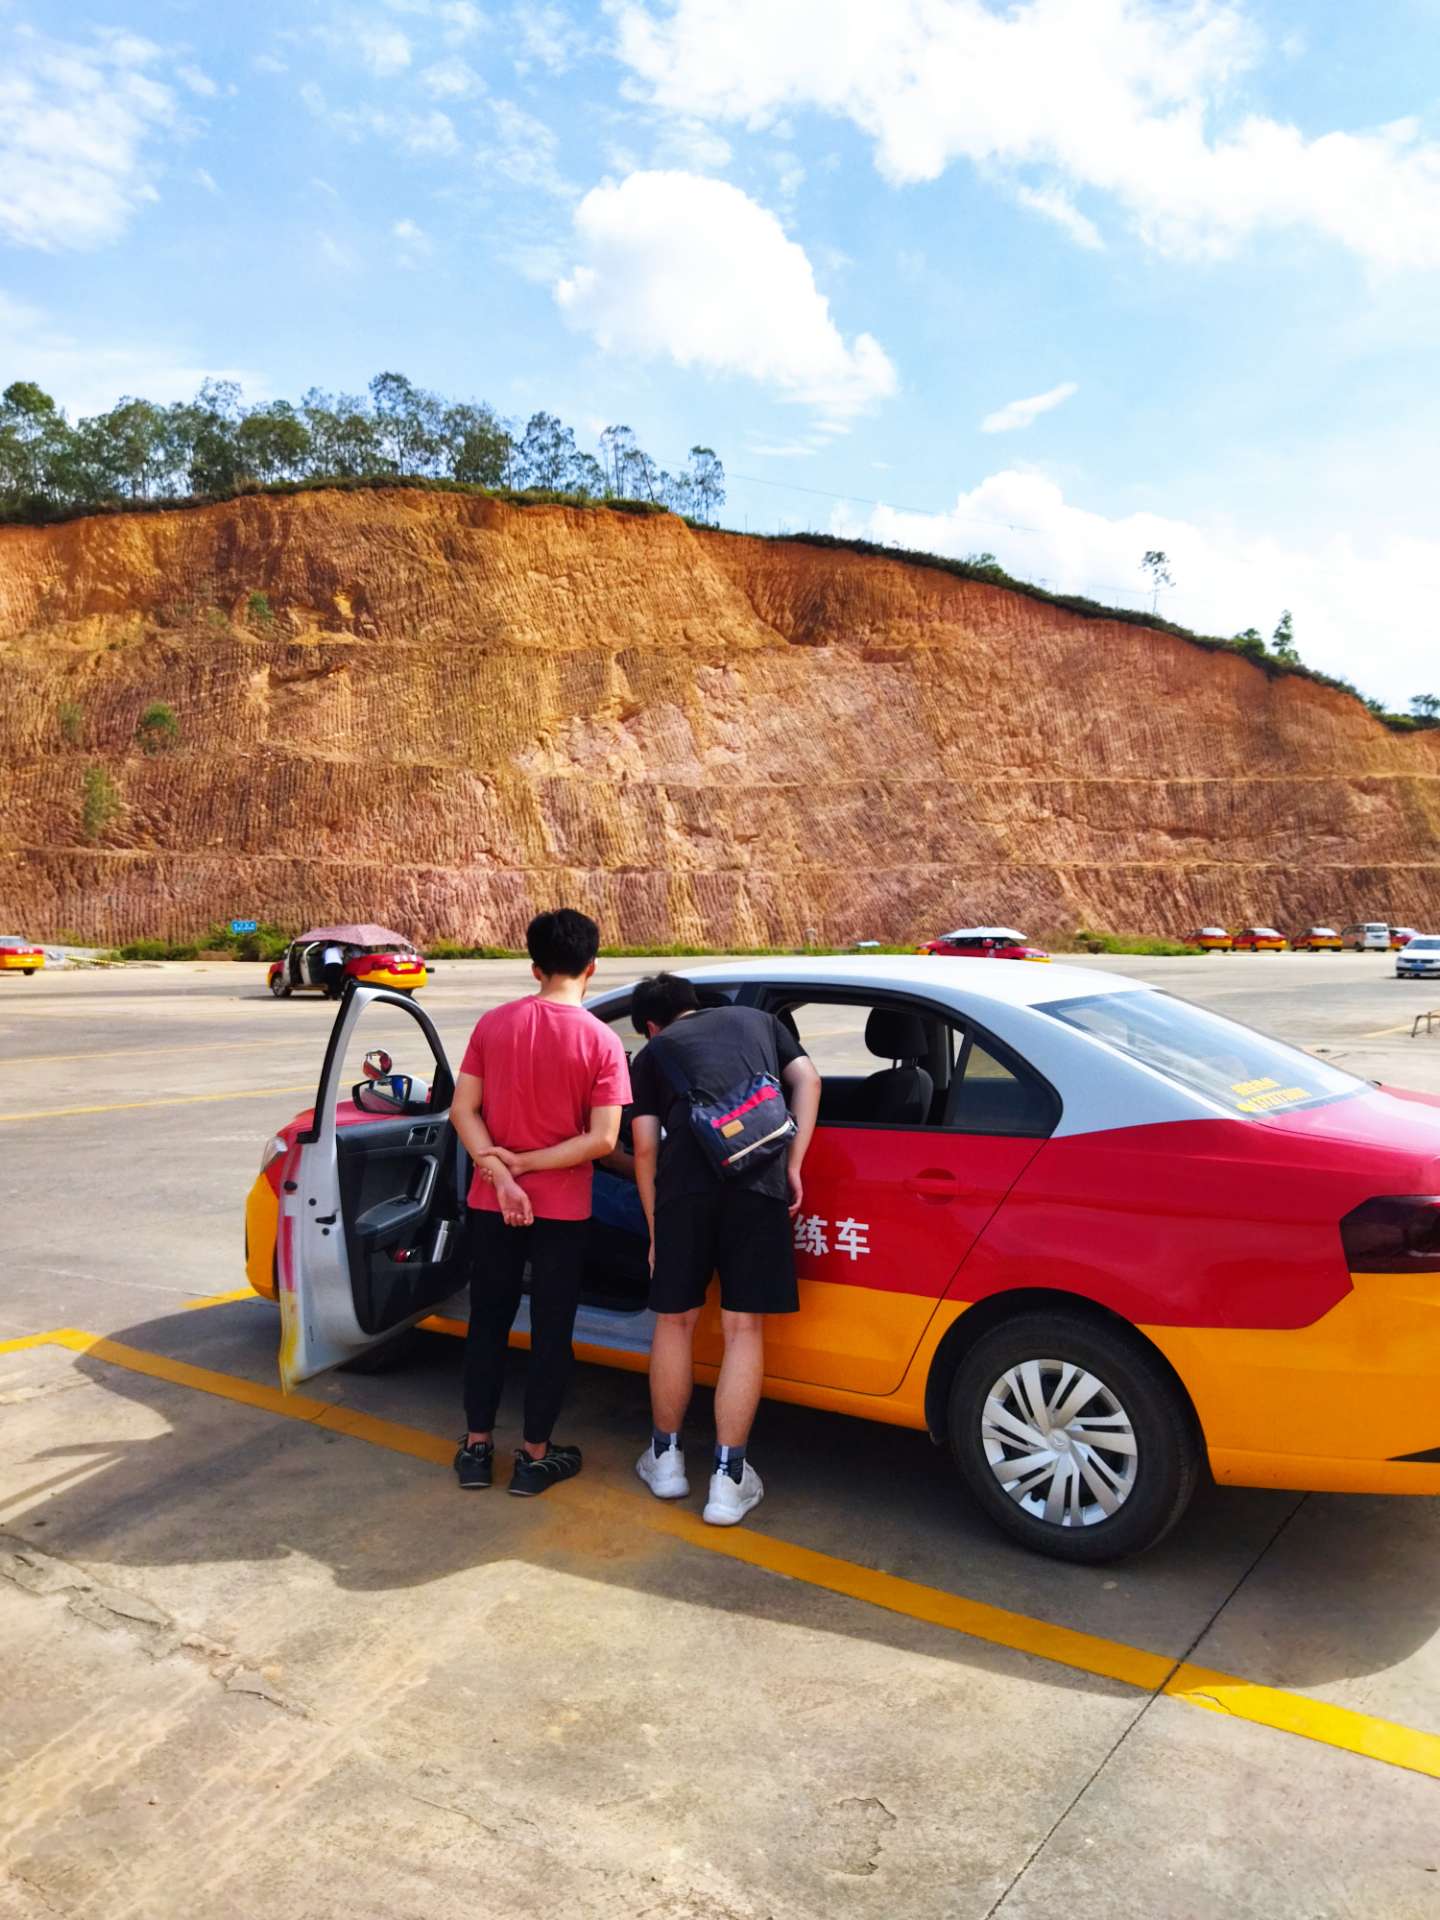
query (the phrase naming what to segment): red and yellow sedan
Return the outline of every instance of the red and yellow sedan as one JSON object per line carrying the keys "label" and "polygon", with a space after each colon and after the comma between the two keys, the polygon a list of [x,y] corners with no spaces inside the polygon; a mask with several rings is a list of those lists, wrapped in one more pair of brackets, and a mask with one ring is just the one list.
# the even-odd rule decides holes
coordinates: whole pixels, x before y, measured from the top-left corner
{"label": "red and yellow sedan", "polygon": [[1339,931],[1330,926],[1316,925],[1307,928],[1293,939],[1291,946],[1294,951],[1323,952],[1342,952],[1343,941]]}
{"label": "red and yellow sedan", "polygon": [[[764,1390],[770,1397],[929,1434],[944,1445],[975,1504],[1025,1546],[1071,1561],[1101,1561],[1151,1545],[1177,1521],[1207,1470],[1222,1484],[1338,1492],[1440,1494],[1440,1097],[1387,1089],[1131,978],[1067,965],[996,967],[956,959],[858,957],[748,960],[694,971],[708,992],[785,1019],[822,1074],[823,1093],[794,1234],[801,1309],[767,1328]],[[454,1069],[420,1003],[360,987],[339,1007],[313,1106],[269,1140],[246,1209],[248,1275],[256,1291],[280,1303],[279,1370],[286,1388],[356,1358],[416,1322],[464,1332],[467,1159],[449,1121]],[[643,1236],[631,1251],[593,1244],[575,1334],[580,1360],[643,1372],[654,1327]],[[717,1302],[696,1327],[697,1375],[713,1384],[724,1346]],[[630,986],[589,1002],[634,1053]],[[528,1344],[524,1307],[511,1339]]]}
{"label": "red and yellow sedan", "polygon": [[29,977],[45,965],[45,950],[17,935],[0,935],[0,972],[17,972]]}
{"label": "red and yellow sedan", "polygon": [[1285,936],[1272,926],[1257,925],[1242,928],[1235,933],[1233,940],[1233,950],[1237,952],[1285,952],[1288,943]]}
{"label": "red and yellow sedan", "polygon": [[[428,984],[427,962],[405,936],[371,923],[349,923],[311,929],[291,942],[282,956],[270,964],[266,981],[272,994],[281,1000],[310,989],[338,999],[347,981],[409,994]],[[339,954],[338,961],[326,962],[326,954]]]}
{"label": "red and yellow sedan", "polygon": [[1048,962],[1051,956],[1044,950],[1030,944],[1026,935],[1014,929],[988,926],[978,926],[954,930],[918,947],[918,953],[960,958],[1003,959]]}
{"label": "red and yellow sedan", "polygon": [[1233,948],[1233,937],[1229,929],[1219,926],[1203,926],[1183,935],[1184,944],[1197,947],[1206,952],[1230,952]]}

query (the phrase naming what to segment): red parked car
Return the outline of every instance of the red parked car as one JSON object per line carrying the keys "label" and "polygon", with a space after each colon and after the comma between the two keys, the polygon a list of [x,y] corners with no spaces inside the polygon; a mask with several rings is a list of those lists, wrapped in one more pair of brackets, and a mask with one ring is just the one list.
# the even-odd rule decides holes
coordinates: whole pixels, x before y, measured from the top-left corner
{"label": "red parked car", "polygon": [[1017,930],[990,926],[979,926],[958,929],[938,937],[916,949],[921,953],[951,957],[990,958],[1047,962],[1051,959],[1048,953],[1028,943],[1027,937]]}
{"label": "red parked car", "polygon": [[1287,947],[1287,939],[1276,929],[1269,926],[1251,926],[1240,929],[1234,936],[1233,951],[1267,952],[1284,952]]}

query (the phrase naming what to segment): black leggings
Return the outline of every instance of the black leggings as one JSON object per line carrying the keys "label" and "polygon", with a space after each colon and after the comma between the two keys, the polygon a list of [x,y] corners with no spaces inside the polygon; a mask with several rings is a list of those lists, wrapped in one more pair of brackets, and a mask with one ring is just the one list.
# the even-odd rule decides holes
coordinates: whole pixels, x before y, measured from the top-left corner
{"label": "black leggings", "polygon": [[471,1209],[467,1223],[471,1305],[465,1352],[464,1387],[466,1417],[469,1432],[492,1431],[504,1380],[509,1335],[521,1302],[525,1264],[530,1266],[531,1355],[525,1393],[523,1434],[526,1441],[537,1444],[549,1441],[567,1388],[573,1359],[571,1343],[590,1221],[536,1219],[530,1227],[506,1227],[499,1213]]}

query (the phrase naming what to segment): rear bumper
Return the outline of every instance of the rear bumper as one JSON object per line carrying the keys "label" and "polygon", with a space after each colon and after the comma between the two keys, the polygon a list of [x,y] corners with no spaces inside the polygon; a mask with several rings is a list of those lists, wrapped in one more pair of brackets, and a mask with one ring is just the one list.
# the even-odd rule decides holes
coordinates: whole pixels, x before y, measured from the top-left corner
{"label": "rear bumper", "polygon": [[44,967],[45,961],[44,952],[29,954],[8,950],[0,953],[0,970],[9,971],[33,971]]}
{"label": "rear bumper", "polygon": [[376,970],[352,976],[360,986],[389,988],[395,990],[414,990],[424,987],[429,979],[426,968],[420,968],[413,971]]}
{"label": "rear bumper", "polygon": [[1440,1458],[1414,1459],[1440,1449],[1440,1277],[1352,1275],[1352,1291],[1310,1327],[1278,1330],[1147,1327],[1145,1333],[1173,1364],[1195,1404],[1216,1479],[1231,1484],[1319,1491],[1440,1494]]}

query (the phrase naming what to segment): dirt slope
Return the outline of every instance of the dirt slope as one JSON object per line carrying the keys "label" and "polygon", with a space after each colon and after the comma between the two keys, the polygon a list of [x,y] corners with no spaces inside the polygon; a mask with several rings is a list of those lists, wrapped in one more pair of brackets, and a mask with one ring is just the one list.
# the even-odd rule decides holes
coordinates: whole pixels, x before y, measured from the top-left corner
{"label": "dirt slope", "polygon": [[[0,924],[52,936],[186,935],[232,913],[277,920],[374,917],[415,933],[515,943],[535,907],[568,899],[597,912],[614,941],[796,942],[806,935],[903,939],[974,916],[1044,933],[1086,924],[1171,931],[1200,920],[1390,917],[1424,925],[1439,919],[1440,734],[1393,736],[1348,697],[1152,631],[1083,619],[1003,590],[880,559],[688,529],[680,522],[397,490],[248,499],[208,509],[0,530],[0,758],[8,772],[0,824]],[[140,715],[157,699],[175,710],[179,743],[147,755],[135,738]],[[87,839],[82,792],[88,769],[103,768],[121,804]]]}

